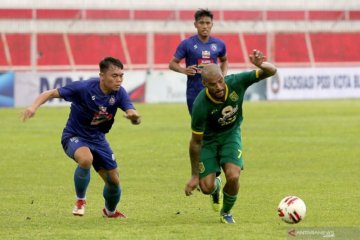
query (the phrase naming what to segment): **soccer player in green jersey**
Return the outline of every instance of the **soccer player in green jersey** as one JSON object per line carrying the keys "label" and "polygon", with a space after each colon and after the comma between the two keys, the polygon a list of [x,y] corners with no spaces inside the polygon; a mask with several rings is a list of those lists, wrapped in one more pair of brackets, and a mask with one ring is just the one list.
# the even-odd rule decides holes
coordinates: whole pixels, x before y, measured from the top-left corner
{"label": "soccer player in green jersey", "polygon": [[[255,49],[249,57],[251,62],[259,69],[251,71],[234,74],[224,77],[219,66],[215,64],[206,65],[202,71],[202,81],[205,87],[199,94],[194,103],[191,122],[192,132],[189,149],[191,164],[192,175],[185,188],[185,193],[187,196],[191,195],[193,190],[199,185],[202,192],[208,195],[223,191],[222,204],[220,208],[220,221],[224,223],[235,223],[232,215],[230,212],[236,201],[239,189],[239,182],[240,172],[243,167],[242,145],[241,140],[240,126],[243,119],[242,106],[244,95],[246,90],[250,85],[275,74],[277,69],[274,65],[264,60],[263,53]],[[220,171],[222,167],[226,180],[226,182],[222,190],[220,177],[216,178],[216,172]]]}

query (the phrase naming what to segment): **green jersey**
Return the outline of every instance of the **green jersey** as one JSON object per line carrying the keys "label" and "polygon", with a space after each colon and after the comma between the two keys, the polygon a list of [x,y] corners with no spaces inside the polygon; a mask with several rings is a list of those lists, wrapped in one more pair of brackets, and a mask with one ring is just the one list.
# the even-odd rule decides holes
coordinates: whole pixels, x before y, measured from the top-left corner
{"label": "green jersey", "polygon": [[194,133],[204,134],[204,140],[217,136],[225,134],[235,129],[238,129],[243,119],[242,106],[244,95],[247,88],[254,83],[259,81],[257,69],[252,71],[229,75],[225,77],[226,88],[225,101],[223,102],[218,101],[211,97],[207,89],[204,89],[200,92],[195,100],[192,112],[191,128]]}

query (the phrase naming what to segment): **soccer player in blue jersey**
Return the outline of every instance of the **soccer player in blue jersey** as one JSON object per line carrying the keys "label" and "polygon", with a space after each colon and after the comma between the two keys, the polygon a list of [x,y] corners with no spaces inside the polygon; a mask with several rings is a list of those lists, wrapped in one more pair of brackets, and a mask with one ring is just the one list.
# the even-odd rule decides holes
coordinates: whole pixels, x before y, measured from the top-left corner
{"label": "soccer player in blue jersey", "polygon": [[236,202],[239,189],[239,181],[240,173],[243,168],[243,158],[240,126],[243,119],[243,111],[242,107],[244,96],[246,89],[254,83],[271,76],[275,74],[277,70],[273,64],[264,61],[264,57],[261,51],[255,50],[250,56],[250,60],[258,69],[246,72],[224,76],[218,65],[212,64],[205,66],[202,72],[202,80],[206,88],[199,93],[194,103],[191,119],[192,137],[190,141],[189,150],[191,165],[191,178],[187,183],[185,189],[185,193],[188,197],[195,188],[199,185],[204,194],[212,194],[221,190],[221,185],[216,179],[216,174],[222,167],[226,180],[223,190],[223,204],[220,210],[220,221],[223,223],[236,223],[230,212]]}
{"label": "soccer player in blue jersey", "polygon": [[[197,95],[204,87],[201,80],[201,70],[206,64],[213,63],[218,63],[218,58],[220,61],[220,67],[224,76],[226,75],[228,68],[228,62],[226,54],[226,47],[223,41],[217,38],[210,36],[211,30],[213,26],[213,13],[206,9],[200,9],[194,13],[195,20],[194,25],[197,30],[197,35],[194,35],[182,41],[177,48],[173,58],[172,59],[169,64],[169,68],[174,71],[188,75],[187,76],[187,88],[186,90],[187,104],[189,112],[191,115],[193,103]],[[181,59],[185,59],[186,67],[180,66]]]}
{"label": "soccer player in blue jersey", "polygon": [[141,120],[140,116],[134,107],[126,91],[122,86],[124,72],[122,62],[116,58],[108,57],[102,60],[99,64],[100,71],[99,78],[92,79],[84,81],[77,81],[69,84],[63,87],[46,91],[40,94],[30,106],[22,112],[22,120],[25,121],[34,116],[37,109],[48,100],[54,98],[62,98],[71,103],[70,114],[62,135],[61,143],[65,152],[70,158],[74,159],[77,164],[74,174],[74,182],[77,199],[72,213],[76,216],[83,216],[85,212],[86,198],[86,192],[90,179],[90,169],[92,165],[104,181],[103,196],[105,200],[105,205],[102,211],[103,217],[114,218],[125,218],[126,216],[116,209],[120,200],[121,194],[121,190],[116,158],[107,141],[105,135],[111,128],[118,108],[125,112],[124,116],[131,121],[132,124],[140,124]]}

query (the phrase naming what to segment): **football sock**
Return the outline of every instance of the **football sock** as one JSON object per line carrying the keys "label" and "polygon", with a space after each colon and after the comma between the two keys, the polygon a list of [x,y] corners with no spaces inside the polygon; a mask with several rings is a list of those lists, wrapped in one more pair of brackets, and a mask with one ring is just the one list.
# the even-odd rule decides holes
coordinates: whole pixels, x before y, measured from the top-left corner
{"label": "football sock", "polygon": [[220,180],[217,178],[215,178],[215,188],[213,192],[210,194],[212,195],[220,191],[221,185]]}
{"label": "football sock", "polygon": [[221,214],[228,213],[229,213],[236,201],[237,197],[237,195],[232,196],[227,194],[224,191],[223,196],[223,206],[221,210]]}
{"label": "football sock", "polygon": [[78,165],[74,173],[74,178],[75,188],[76,194],[78,199],[85,199],[86,192],[88,185],[90,181],[90,169],[86,169],[79,166]]}
{"label": "football sock", "polygon": [[108,181],[108,184],[105,185],[103,191],[103,196],[105,200],[105,204],[106,210],[108,210],[110,212],[114,212],[116,209],[116,207],[120,200],[121,194],[121,189],[119,185],[116,185]]}

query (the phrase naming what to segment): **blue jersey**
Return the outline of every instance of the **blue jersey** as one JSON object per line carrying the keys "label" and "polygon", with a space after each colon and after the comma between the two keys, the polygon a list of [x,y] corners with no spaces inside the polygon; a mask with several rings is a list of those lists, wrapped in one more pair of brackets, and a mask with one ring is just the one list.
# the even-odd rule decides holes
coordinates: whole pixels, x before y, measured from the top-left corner
{"label": "blue jersey", "polygon": [[67,123],[63,131],[62,139],[64,140],[74,136],[81,137],[90,141],[95,141],[93,142],[101,141],[105,138],[105,134],[111,129],[117,109],[119,108],[125,111],[129,109],[135,109],[125,89],[122,86],[118,91],[114,91],[107,95],[102,92],[100,88],[100,82],[99,78],[82,81],[76,81],[58,89],[60,96],[67,101],[71,102],[71,109]]}
{"label": "blue jersey", "polygon": [[[198,35],[194,35],[182,41],[177,48],[174,57],[181,60],[181,59],[185,58],[186,66],[196,65],[197,68],[200,69],[204,67],[204,65],[211,63],[217,63],[219,57],[224,57],[226,54],[226,48],[224,42],[218,38],[210,37],[209,38],[208,42],[204,43],[198,37]],[[197,95],[198,92],[204,88],[201,79],[201,73],[197,73],[193,76],[188,76],[187,85],[187,89],[194,89]]]}

